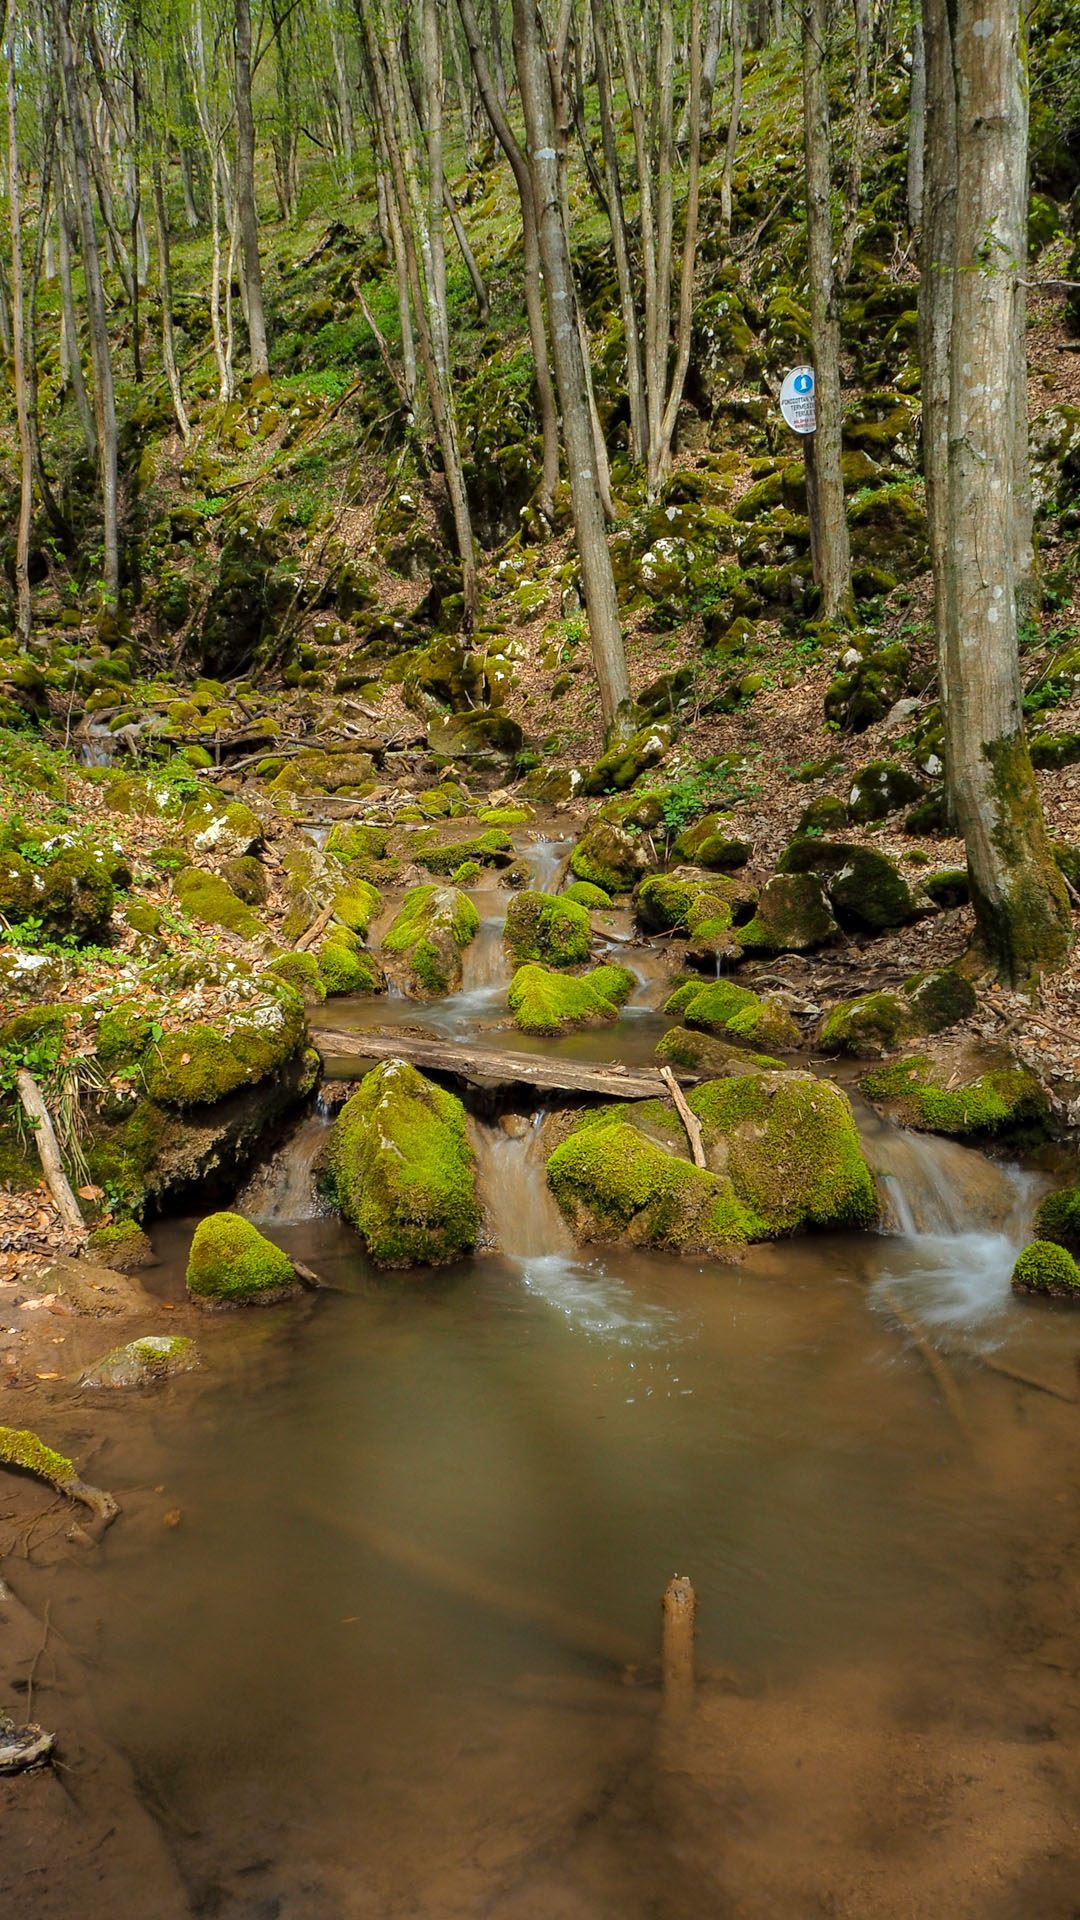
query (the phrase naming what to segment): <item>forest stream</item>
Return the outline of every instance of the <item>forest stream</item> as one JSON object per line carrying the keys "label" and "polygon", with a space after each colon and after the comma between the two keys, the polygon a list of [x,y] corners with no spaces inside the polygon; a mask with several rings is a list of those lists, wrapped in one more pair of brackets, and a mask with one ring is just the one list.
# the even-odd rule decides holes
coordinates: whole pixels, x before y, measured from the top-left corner
{"label": "forest stream", "polygon": [[[1067,1644],[1075,1598],[1079,1324],[1051,1304],[1016,1301],[1008,1278],[1044,1180],[953,1142],[897,1130],[855,1100],[863,1143],[884,1203],[882,1232],[756,1245],[740,1268],[631,1250],[577,1249],[546,1183],[542,1100],[471,1101],[486,1250],[434,1272],[380,1273],[317,1190],[334,1084],[325,1093],[249,1180],[234,1204],[325,1283],[310,1304],[218,1317],[204,1345],[212,1367],[145,1404],[96,1414],[111,1481],[135,1491],[97,1556],[54,1571],[51,1628],[80,1651],[97,1720],[166,1843],[177,1887],[140,1905],[143,1853],[107,1888],[116,1912],[355,1920],[485,1914],[501,1920],[635,1920],[680,1914],[1065,1915],[1074,1912],[1078,1694]],[[507,978],[497,891],[475,891],[482,924],[460,992],[429,1008],[394,999],[378,1015],[461,1040],[496,1027]],[[691,1577],[698,1601],[695,1696],[674,1724],[662,1709],[659,1600],[675,1572]],[[159,1221],[145,1283],[160,1302],[181,1306],[193,1218]],[[626,949],[639,983],[618,1038],[655,1042],[657,945]],[[97,1920],[85,1874],[77,1904],[42,1904],[51,1920]],[[364,1026],[371,1004],[341,1002],[337,1024]],[[605,1034],[552,1043],[594,1054]],[[43,1667],[39,1711],[57,1711]]]}

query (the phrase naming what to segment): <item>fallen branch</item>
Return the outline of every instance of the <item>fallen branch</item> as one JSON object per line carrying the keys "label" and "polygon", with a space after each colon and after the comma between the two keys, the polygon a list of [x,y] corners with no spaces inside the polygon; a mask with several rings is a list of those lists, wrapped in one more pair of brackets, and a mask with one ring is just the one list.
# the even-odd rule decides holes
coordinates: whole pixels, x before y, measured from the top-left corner
{"label": "fallen branch", "polygon": [[690,1108],[670,1067],[664,1064],[659,1070],[687,1134],[695,1166],[703,1171],[707,1166],[700,1123]]}
{"label": "fallen branch", "polygon": [[44,1443],[33,1431],[0,1426],[0,1464],[18,1468],[43,1480],[58,1492],[87,1506],[94,1514],[103,1532],[121,1510],[110,1493],[83,1482],[78,1476],[73,1462]]}
{"label": "fallen branch", "polygon": [[332,901],[320,913],[308,928],[295,943],[295,951],[300,952],[305,951],[319,936],[330,922],[334,909]]}
{"label": "fallen branch", "polygon": [[33,1130],[38,1154],[49,1190],[64,1225],[69,1231],[85,1236],[87,1228],[77,1200],[64,1171],[59,1146],[46,1103],[34,1079],[26,1068],[17,1071],[16,1084],[21,1103]]}
{"label": "fallen branch", "polygon": [[686,1721],[693,1709],[695,1688],[694,1646],[696,1606],[696,1595],[688,1576],[673,1576],[662,1596],[661,1659],[663,1718],[669,1729]]}

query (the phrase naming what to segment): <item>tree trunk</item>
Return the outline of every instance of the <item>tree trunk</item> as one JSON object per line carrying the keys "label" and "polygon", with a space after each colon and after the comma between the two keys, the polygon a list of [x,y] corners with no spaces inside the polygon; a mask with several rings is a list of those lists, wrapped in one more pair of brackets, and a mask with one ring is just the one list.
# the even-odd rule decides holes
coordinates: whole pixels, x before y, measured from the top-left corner
{"label": "tree trunk", "polygon": [[820,509],[819,546],[823,613],[826,619],[848,622],[853,618],[849,541],[845,510],[842,467],[842,401],[837,293],[833,269],[833,233],[830,208],[830,139],[826,61],[828,0],[803,0],[803,82],[810,314],[817,414],[816,457]]}
{"label": "tree trunk", "polygon": [[7,177],[11,251],[12,337],[20,474],[20,502],[17,522],[14,566],[16,594],[16,634],[21,646],[27,647],[31,638],[32,612],[29,573],[29,552],[33,495],[33,471],[26,374],[26,353],[19,166],[14,0],[8,0],[4,25],[8,132]]}
{"label": "tree trunk", "polygon": [[835,269],[836,282],[842,288],[846,283],[850,270],[859,218],[859,200],[862,181],[863,159],[869,113],[870,0],[853,0],[855,34],[854,43],[853,105],[849,159],[845,182],[841,237]]}
{"label": "tree trunk", "polygon": [[708,0],[706,39],[702,70],[702,125],[704,134],[711,133],[713,97],[721,47],[723,15],[723,0]]}
{"label": "tree trunk", "polygon": [[721,210],[721,226],[724,234],[730,234],[732,218],[732,180],[741,108],[743,32],[741,0],[731,0],[731,30],[733,61],[732,98],[720,192]]}
{"label": "tree trunk", "polygon": [[1018,44],[1018,0],[951,0],[956,111],[957,193],[948,434],[948,517],[945,564],[946,753],[960,828],[966,840],[978,953],[998,978],[1016,986],[1063,965],[1072,939],[1065,886],[1050,852],[1024,731],[1016,627],[1015,410],[1010,390],[1016,371],[1017,279],[1026,257],[1027,93]]}
{"label": "tree trunk", "polygon": [[269,376],[268,350],[263,307],[263,295],[254,184],[255,139],[251,95],[251,29],[249,0],[234,0],[237,144],[236,151],[236,196],[240,233],[250,349],[250,367],[253,380],[266,380]]}
{"label": "tree trunk", "polygon": [[675,360],[661,430],[660,478],[669,470],[678,412],[682,402],[692,343],[693,296],[698,224],[701,127],[701,0],[691,0],[688,58],[689,62],[689,151],[685,229],[681,270],[679,310],[675,346]]}
{"label": "tree trunk", "polygon": [[352,95],[349,77],[345,37],[339,20],[332,14],[330,27],[336,86],[336,97],[344,158],[351,169],[353,164],[356,150],[355,128],[352,107]]}
{"label": "tree trunk", "polygon": [[657,87],[657,205],[655,291],[654,300],[646,305],[646,342],[649,436],[647,492],[653,499],[659,487],[664,454],[662,428],[670,337],[670,312],[674,210],[672,169],[673,153],[673,117],[674,55],[673,15],[670,0],[661,0]]}
{"label": "tree trunk", "polygon": [[912,24],[912,58],[909,101],[907,162],[907,208],[909,229],[914,232],[920,227],[923,213],[927,78],[926,71],[926,54],[922,14],[922,0],[916,0],[916,9]]}
{"label": "tree trunk", "polygon": [[603,510],[595,464],[595,449],[577,315],[577,303],[563,220],[550,80],[532,0],[513,0],[513,34],[515,61],[522,102],[551,326],[554,362],[561,404],[575,530],[605,730],[613,738],[629,726],[630,690]]}
{"label": "tree trunk", "polygon": [[82,100],[75,74],[75,54],[70,25],[69,0],[53,0],[55,33],[60,71],[65,127],[70,146],[80,229],[94,377],[94,415],[103,511],[103,584],[106,597],[115,607],[119,599],[118,462],[114,383],[104,295],[94,217]]}
{"label": "tree trunk", "polygon": [[158,251],[162,314],[162,356],[177,423],[185,444],[190,442],[191,430],[184,404],[175,353],[169,236],[164,197],[160,154],[155,150],[152,161],[152,193]]}
{"label": "tree trunk", "polygon": [[537,219],[530,168],[505,115],[497,86],[489,68],[472,0],[458,0],[458,8],[478,88],[490,123],[512,169],[518,191],[522,220],[524,295],[529,325],[543,441],[543,462],[538,507],[550,523],[559,467],[558,420],[543,311]]}
{"label": "tree trunk", "polygon": [[604,0],[591,0],[590,15],[592,22],[607,201],[620,298],[627,366],[627,387],[630,418],[630,450],[633,461],[644,462],[648,446],[648,426],[645,380],[630,261],[630,247],[612,109],[612,80]]}
{"label": "tree trunk", "polygon": [[[953,306],[957,187],[956,108],[948,0],[922,0],[925,50],[925,139],[919,174],[923,181],[919,305],[919,354],[922,377],[922,444],[929,542],[934,587],[940,690],[944,709],[950,697],[945,655],[945,566],[947,533],[948,431],[950,375],[949,362]],[[949,765],[945,766],[949,812],[955,822],[957,811]]]}
{"label": "tree trunk", "polygon": [[68,370],[86,450],[92,461],[97,453],[94,418],[84,378],[72,281],[71,258],[72,216],[66,202],[62,168],[57,201],[57,229],[63,339],[67,342]]}

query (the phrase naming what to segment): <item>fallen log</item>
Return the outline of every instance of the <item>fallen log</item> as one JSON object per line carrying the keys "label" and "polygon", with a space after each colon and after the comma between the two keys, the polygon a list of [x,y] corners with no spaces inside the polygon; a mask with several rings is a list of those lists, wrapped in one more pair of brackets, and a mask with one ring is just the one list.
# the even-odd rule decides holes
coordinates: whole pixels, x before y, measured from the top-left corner
{"label": "fallen log", "polygon": [[[528,1085],[559,1092],[595,1093],[613,1099],[635,1100],[663,1096],[667,1088],[656,1068],[627,1069],[618,1064],[580,1061],[469,1046],[397,1032],[314,1030],[310,1038],[320,1053],[352,1056],[374,1061],[400,1058],[418,1067],[483,1084]],[[684,1073],[681,1078],[695,1083],[701,1075]]]}
{"label": "fallen log", "polygon": [[27,1069],[21,1068],[16,1073],[16,1085],[20,1100],[34,1133],[35,1144],[48,1187],[61,1219],[68,1231],[84,1236],[87,1229],[81,1210],[64,1171],[60,1150],[48,1108],[37,1084]]}
{"label": "fallen log", "polygon": [[0,1426],[0,1465],[12,1466],[43,1480],[58,1492],[87,1506],[95,1516],[99,1532],[103,1532],[116,1517],[119,1511],[118,1504],[110,1493],[81,1481],[72,1461],[46,1445],[33,1431]]}

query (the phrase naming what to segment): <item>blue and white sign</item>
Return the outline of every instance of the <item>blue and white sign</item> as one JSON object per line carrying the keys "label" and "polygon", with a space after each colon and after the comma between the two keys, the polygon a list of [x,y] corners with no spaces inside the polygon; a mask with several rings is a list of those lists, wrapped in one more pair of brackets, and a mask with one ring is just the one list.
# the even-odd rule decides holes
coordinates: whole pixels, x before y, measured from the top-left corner
{"label": "blue and white sign", "polygon": [[795,432],[804,435],[814,433],[816,429],[815,378],[813,368],[809,366],[801,366],[789,372],[784,379],[779,396],[779,403],[785,423]]}

